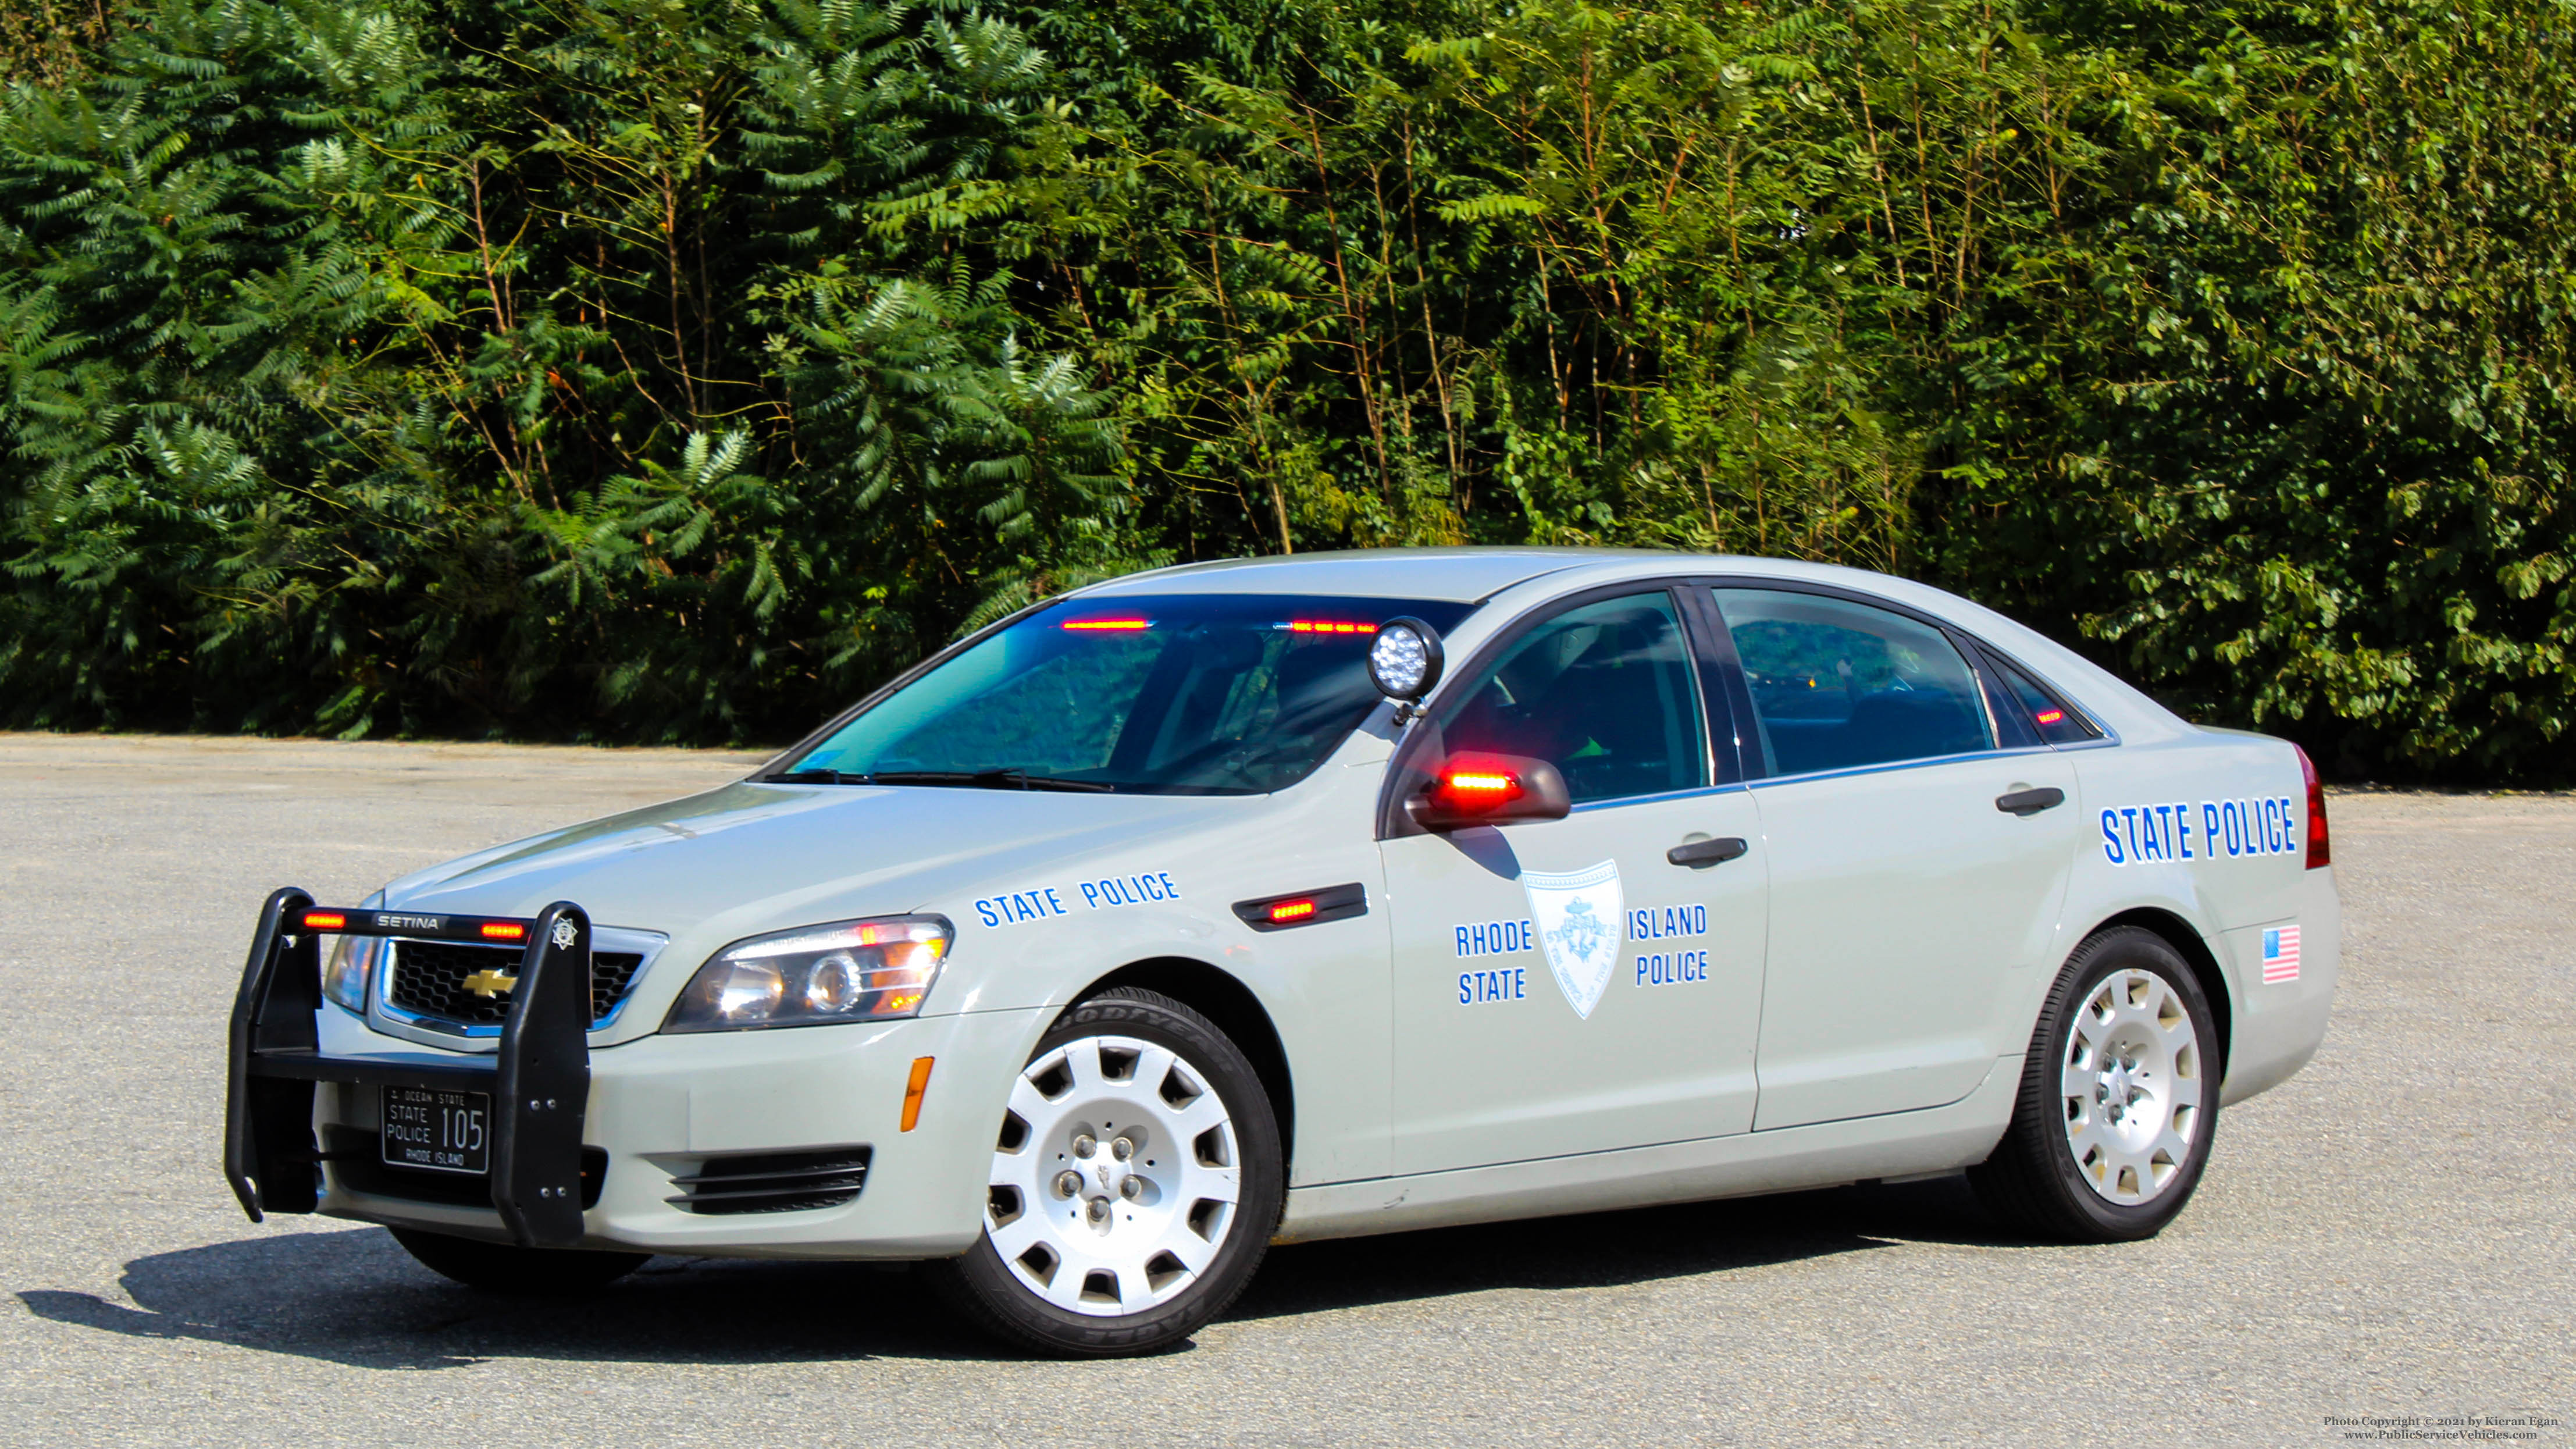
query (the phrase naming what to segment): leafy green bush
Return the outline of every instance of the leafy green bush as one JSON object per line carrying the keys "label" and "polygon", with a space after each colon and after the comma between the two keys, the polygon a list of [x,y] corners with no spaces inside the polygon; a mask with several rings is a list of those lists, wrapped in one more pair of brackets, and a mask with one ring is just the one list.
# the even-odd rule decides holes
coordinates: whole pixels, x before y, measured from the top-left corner
{"label": "leafy green bush", "polygon": [[1996,603],[2102,656],[2198,718],[2290,732],[2342,772],[2564,783],[2576,617],[2568,501],[2572,0],[2354,0],[2257,5],[1868,3],[1602,6],[1575,0],[1001,6],[509,0],[364,8],[168,0],[87,58],[19,85],[0,119],[0,302],[10,326],[0,709],[11,722],[684,739],[779,738],[957,629],[1073,582],[1154,562],[1317,547],[1530,540],[1781,553],[1912,573]]}

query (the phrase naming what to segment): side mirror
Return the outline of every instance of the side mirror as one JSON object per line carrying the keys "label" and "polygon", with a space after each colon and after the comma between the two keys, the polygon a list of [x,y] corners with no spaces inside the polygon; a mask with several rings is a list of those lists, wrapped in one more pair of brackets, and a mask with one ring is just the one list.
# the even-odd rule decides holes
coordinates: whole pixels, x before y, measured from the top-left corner
{"label": "side mirror", "polygon": [[1438,831],[1485,825],[1560,819],[1570,814],[1571,801],[1561,774],[1551,763],[1533,757],[1462,752],[1443,761],[1427,790],[1409,803],[1413,818],[1427,829]]}

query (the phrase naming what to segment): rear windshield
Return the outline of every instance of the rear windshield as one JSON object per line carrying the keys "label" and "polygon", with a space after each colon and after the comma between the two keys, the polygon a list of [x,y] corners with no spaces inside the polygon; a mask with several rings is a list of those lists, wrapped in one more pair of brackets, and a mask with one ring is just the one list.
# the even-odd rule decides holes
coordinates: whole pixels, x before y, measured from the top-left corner
{"label": "rear windshield", "polygon": [[1380,699],[1365,670],[1368,651],[1381,622],[1410,614],[1447,633],[1475,607],[1451,602],[1337,597],[1179,595],[1067,601],[1020,620],[907,684],[768,778],[831,783],[874,783],[1189,794],[1256,794],[1283,789],[1313,772]]}

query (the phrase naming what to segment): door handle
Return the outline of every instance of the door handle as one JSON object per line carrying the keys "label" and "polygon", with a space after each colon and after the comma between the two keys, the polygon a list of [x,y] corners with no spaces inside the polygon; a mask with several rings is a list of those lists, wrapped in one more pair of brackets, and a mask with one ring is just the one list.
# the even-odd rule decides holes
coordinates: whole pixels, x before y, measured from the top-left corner
{"label": "door handle", "polygon": [[1748,841],[1737,837],[1726,837],[1685,843],[1669,849],[1665,856],[1670,864],[1695,868],[1722,863],[1745,855],[1749,850]]}
{"label": "door handle", "polygon": [[2061,804],[2065,801],[2065,791],[2052,787],[2043,787],[2007,793],[1996,798],[1995,805],[1998,811],[2026,818]]}

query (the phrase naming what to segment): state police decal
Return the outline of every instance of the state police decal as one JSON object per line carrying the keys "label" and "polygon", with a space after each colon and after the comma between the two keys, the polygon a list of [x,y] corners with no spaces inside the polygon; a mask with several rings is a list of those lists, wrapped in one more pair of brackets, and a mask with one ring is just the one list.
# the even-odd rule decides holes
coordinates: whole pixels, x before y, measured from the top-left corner
{"label": "state police decal", "polygon": [[1542,949],[1558,986],[1579,1017],[1587,1019],[1599,1002],[1619,962],[1625,922],[1624,898],[1615,859],[1570,874],[1523,872],[1521,877]]}

